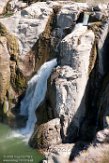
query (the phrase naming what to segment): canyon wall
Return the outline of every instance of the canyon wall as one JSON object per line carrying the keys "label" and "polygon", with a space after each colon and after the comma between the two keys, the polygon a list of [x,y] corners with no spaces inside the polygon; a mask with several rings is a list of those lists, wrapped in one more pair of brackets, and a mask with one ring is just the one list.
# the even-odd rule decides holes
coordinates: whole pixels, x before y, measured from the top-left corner
{"label": "canyon wall", "polygon": [[[24,98],[28,80],[36,73],[43,63],[53,58],[57,58],[58,66],[53,71],[50,78],[48,79],[47,90],[45,98],[36,111],[37,123],[32,136],[29,142],[30,145],[35,148],[47,148],[53,145],[57,145],[63,143],[73,143],[78,140],[91,141],[93,140],[98,130],[106,128],[109,124],[108,120],[109,114],[108,106],[109,72],[108,56],[109,46],[109,10],[108,5],[104,4],[95,6],[84,3],[77,3],[70,1],[52,1],[32,3],[29,7],[28,3],[20,1],[12,1],[8,3],[6,2],[4,11],[4,2],[2,6],[0,12],[0,121],[7,123],[14,127],[19,127],[25,124],[26,120],[25,116],[19,116],[21,101]],[[84,24],[83,21],[88,16],[89,18],[88,23]]]}

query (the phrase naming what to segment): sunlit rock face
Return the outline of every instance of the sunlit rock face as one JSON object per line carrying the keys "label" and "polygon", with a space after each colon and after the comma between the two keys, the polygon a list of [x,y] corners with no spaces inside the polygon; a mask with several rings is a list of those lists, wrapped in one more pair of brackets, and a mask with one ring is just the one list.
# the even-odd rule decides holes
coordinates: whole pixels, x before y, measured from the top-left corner
{"label": "sunlit rock face", "polygon": [[[53,6],[51,3],[51,7],[45,3],[39,3],[41,2],[33,4],[32,5],[14,14],[13,16],[6,18],[1,19],[0,22],[6,26],[7,30],[15,35],[18,42],[19,48],[19,52],[18,65],[20,70],[23,74],[25,77],[29,76],[33,73],[36,68],[35,67],[39,68],[43,62],[44,63],[49,57],[49,54],[47,54],[46,45],[46,39],[45,42],[45,46],[43,49],[43,44],[41,49],[39,42],[39,39],[42,34],[44,35],[44,30],[46,33],[44,37],[43,35],[43,38],[47,36],[49,37],[49,31],[50,27],[46,24],[49,23],[50,18],[53,13]],[[47,26],[48,29],[46,31],[46,26]],[[42,53],[43,50],[43,55]],[[38,61],[39,59],[39,63]]]}
{"label": "sunlit rock face", "polygon": [[[56,96],[57,102],[56,109],[60,118],[62,118],[63,127],[63,136],[67,137],[71,136],[71,139],[78,135],[80,122],[81,122],[85,115],[85,111],[86,107],[85,104],[85,93],[89,74],[88,74],[90,62],[91,52],[95,37],[93,31],[89,30],[88,30],[86,26],[82,26],[82,24],[77,24],[74,30],[61,41],[61,47],[60,54],[62,58],[61,61],[61,66],[55,70],[60,74],[58,78],[57,80],[56,78]],[[71,125],[70,129],[69,130],[68,126]]]}
{"label": "sunlit rock face", "polygon": [[0,3],[0,15],[4,13],[5,11],[6,6],[9,1],[10,0],[1,0]]}
{"label": "sunlit rock face", "polygon": [[53,11],[52,10],[46,3],[41,3],[41,6],[40,3],[41,2],[34,4],[29,7],[25,8],[25,9],[18,12],[14,15],[8,18],[2,19],[0,21],[1,22],[5,25],[10,32],[14,33],[17,38],[19,42],[19,46],[20,54],[25,54],[29,52],[33,46],[37,41],[38,40],[41,33],[44,32],[47,22],[49,18]]}
{"label": "sunlit rock face", "polygon": [[[36,112],[37,120],[38,120],[32,137],[30,142],[31,146],[45,148],[49,147],[49,146],[63,142],[73,142],[81,137],[85,139],[87,134],[92,138],[93,128],[96,130],[99,121],[100,126],[103,127],[108,125],[108,82],[105,84],[105,76],[107,76],[109,70],[108,61],[109,57],[108,56],[109,47],[108,40],[108,33],[109,25],[108,18],[109,10],[107,5],[92,7],[94,6],[89,6],[85,3],[75,3],[71,1],[41,2],[34,3],[27,7],[28,4],[21,4],[25,6],[19,7],[18,1],[10,1],[13,7],[12,13],[7,17],[4,15],[0,16],[0,56],[2,61],[0,65],[0,79],[1,83],[0,86],[2,98],[2,104],[0,100],[0,107],[3,112],[3,105],[6,111],[13,108],[15,113],[19,114],[19,109],[22,103],[22,100],[25,94],[28,80],[37,72],[43,63],[55,57],[58,61],[58,65],[51,75],[52,76],[48,79],[47,88],[47,92],[43,93],[45,97],[41,100]],[[88,22],[83,25],[83,19],[85,14],[90,16]],[[34,113],[37,106],[37,104],[34,104]],[[32,101],[32,97],[31,95],[30,101]],[[25,111],[28,112],[28,107]],[[43,85],[42,77],[41,81]],[[9,97],[13,97],[10,100]],[[96,120],[93,124],[93,120]],[[44,74],[46,79],[46,74]]]}

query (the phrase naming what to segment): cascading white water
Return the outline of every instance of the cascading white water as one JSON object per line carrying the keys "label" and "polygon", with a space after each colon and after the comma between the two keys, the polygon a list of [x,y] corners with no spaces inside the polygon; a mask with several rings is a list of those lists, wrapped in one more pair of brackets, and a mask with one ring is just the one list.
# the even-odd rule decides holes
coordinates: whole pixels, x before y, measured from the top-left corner
{"label": "cascading white water", "polygon": [[84,13],[83,21],[83,25],[86,26],[88,25],[89,15],[88,13]]}
{"label": "cascading white water", "polygon": [[47,62],[42,65],[37,74],[32,77],[32,78],[28,83],[28,85],[25,96],[21,103],[20,111],[20,115],[28,116],[28,118],[27,123],[25,128],[21,129],[21,133],[25,135],[31,135],[34,129],[35,124],[37,120],[35,112],[38,107],[40,104],[44,99],[47,89],[47,80],[49,77],[51,73],[53,68],[57,65],[57,59],[52,59],[52,60]]}

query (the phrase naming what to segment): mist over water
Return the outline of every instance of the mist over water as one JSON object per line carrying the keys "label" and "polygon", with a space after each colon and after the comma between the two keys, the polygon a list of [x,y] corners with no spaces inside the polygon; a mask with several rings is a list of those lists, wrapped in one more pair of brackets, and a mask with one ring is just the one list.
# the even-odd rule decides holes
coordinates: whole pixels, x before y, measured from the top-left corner
{"label": "mist over water", "polygon": [[[8,163],[17,162],[22,162],[20,163],[26,162],[39,163],[43,158],[43,157],[38,151],[33,149],[28,146],[26,139],[24,139],[23,135],[20,134],[12,129],[8,126],[4,124],[0,123],[0,163],[5,162],[10,162]],[[26,160],[28,161],[25,161]]]}

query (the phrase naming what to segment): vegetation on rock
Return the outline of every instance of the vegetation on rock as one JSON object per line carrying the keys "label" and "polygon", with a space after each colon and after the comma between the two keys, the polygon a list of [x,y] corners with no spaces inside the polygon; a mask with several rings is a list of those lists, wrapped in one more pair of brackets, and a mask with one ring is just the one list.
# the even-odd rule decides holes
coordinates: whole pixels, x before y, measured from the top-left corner
{"label": "vegetation on rock", "polygon": [[7,41],[7,44],[9,52],[10,55],[12,60],[17,60],[17,57],[19,53],[19,47],[17,39],[14,35],[10,34],[8,30],[6,28],[1,22],[0,25],[0,36],[2,36],[6,37]]}

